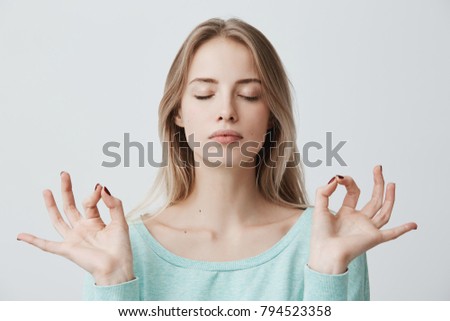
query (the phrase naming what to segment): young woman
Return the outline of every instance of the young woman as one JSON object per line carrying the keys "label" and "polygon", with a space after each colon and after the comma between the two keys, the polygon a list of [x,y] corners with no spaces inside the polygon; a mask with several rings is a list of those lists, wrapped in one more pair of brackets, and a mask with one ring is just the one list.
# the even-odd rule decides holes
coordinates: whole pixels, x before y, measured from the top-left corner
{"label": "young woman", "polygon": [[[380,243],[392,240],[418,227],[414,222],[390,229],[380,230],[390,219],[395,196],[395,184],[385,186],[381,165],[374,168],[374,186],[372,198],[362,209],[356,209],[360,192],[352,177],[337,175],[317,190],[314,207],[307,203],[301,165],[296,163],[296,136],[289,83],[281,62],[273,47],[260,31],[240,20],[211,19],[197,26],[182,45],[170,69],[159,111],[160,138],[169,144],[167,165],[161,169],[152,194],[134,213],[140,213],[162,191],[166,196],[166,204],[156,213],[125,219],[121,201],[99,184],[83,204],[84,216],[76,209],[69,173],[61,172],[63,206],[68,222],[62,218],[50,190],[45,190],[43,194],[53,225],[64,238],[62,242],[47,241],[28,234],[20,234],[18,238],[43,250],[66,257],[89,272],[85,288],[85,299],[98,300],[369,300],[369,289],[365,252]],[[342,206],[336,214],[328,210],[328,200],[339,184],[348,189]],[[105,225],[96,206],[101,199],[110,210],[111,222]]]}

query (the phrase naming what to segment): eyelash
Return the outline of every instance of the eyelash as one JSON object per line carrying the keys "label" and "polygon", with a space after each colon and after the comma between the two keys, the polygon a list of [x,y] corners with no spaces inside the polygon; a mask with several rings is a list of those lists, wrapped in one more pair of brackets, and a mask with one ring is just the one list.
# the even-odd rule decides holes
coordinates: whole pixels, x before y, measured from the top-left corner
{"label": "eyelash", "polygon": [[241,97],[248,101],[253,102],[259,100],[259,96],[239,96]]}
{"label": "eyelash", "polygon": [[208,95],[210,96],[194,96],[196,99],[201,100],[206,100],[214,96],[212,95]]}
{"label": "eyelash", "polygon": [[[248,101],[253,102],[259,100],[259,96],[245,96],[239,95],[239,97],[241,97]],[[194,96],[196,99],[201,100],[206,100],[211,98],[215,95],[209,95],[207,96]]]}

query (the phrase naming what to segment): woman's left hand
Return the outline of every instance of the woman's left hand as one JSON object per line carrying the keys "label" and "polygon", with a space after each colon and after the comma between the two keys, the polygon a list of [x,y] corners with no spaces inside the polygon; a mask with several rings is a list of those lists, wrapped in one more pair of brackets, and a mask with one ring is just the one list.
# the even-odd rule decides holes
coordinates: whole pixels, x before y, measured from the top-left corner
{"label": "woman's left hand", "polygon": [[[386,194],[383,200],[385,186],[381,166],[375,166],[374,171],[374,187],[371,200],[360,210],[356,209],[360,191],[354,180],[349,176],[335,176],[327,185],[317,189],[311,234],[310,253],[308,264],[310,268],[320,273],[331,274],[339,274],[345,272],[349,263],[355,258],[370,249],[380,244],[394,239],[412,230],[417,228],[417,224],[412,222],[390,229],[380,230],[390,220],[395,198],[395,184],[389,183],[386,188]],[[339,183],[348,189],[342,205],[336,215],[332,214],[328,208],[329,198],[336,189]]]}

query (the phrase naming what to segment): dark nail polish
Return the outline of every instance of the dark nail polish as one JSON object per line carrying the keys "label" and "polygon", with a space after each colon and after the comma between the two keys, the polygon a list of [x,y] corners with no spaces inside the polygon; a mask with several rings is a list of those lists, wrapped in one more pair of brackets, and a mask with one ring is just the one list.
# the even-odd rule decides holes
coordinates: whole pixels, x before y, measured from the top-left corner
{"label": "dark nail polish", "polygon": [[344,179],[344,176],[340,175],[338,175],[336,176],[340,179]]}
{"label": "dark nail polish", "polygon": [[17,240],[17,241],[21,241],[18,237]]}
{"label": "dark nail polish", "polygon": [[328,183],[329,184],[333,182],[336,178],[337,177],[334,177],[330,179]]}
{"label": "dark nail polish", "polygon": [[104,189],[107,194],[111,196],[111,194],[107,188],[108,187],[104,186]]}
{"label": "dark nail polish", "polygon": [[60,173],[60,177],[64,172],[66,171],[61,171]]}
{"label": "dark nail polish", "polygon": [[382,165],[380,165],[380,170],[382,173]]}
{"label": "dark nail polish", "polygon": [[96,190],[99,185],[99,184],[98,182],[95,186],[94,191],[96,191]]}

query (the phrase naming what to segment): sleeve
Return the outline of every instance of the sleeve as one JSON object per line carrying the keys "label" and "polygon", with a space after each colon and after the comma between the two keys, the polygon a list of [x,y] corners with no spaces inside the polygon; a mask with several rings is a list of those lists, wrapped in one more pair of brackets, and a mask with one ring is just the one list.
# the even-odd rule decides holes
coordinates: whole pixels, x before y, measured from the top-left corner
{"label": "sleeve", "polygon": [[139,293],[139,278],[137,277],[130,281],[115,285],[107,286],[97,286],[93,277],[89,274],[87,274],[84,281],[83,292],[83,300],[90,301],[136,301],[140,300]]}
{"label": "sleeve", "polygon": [[367,260],[365,252],[351,262],[346,272],[341,274],[335,275],[322,274],[310,269],[306,264],[304,270],[304,291],[303,300],[308,301],[357,301],[370,300],[370,294],[368,273]]}

